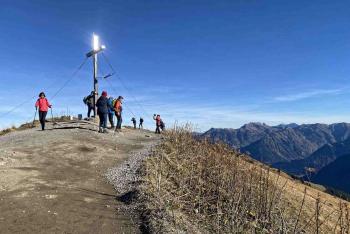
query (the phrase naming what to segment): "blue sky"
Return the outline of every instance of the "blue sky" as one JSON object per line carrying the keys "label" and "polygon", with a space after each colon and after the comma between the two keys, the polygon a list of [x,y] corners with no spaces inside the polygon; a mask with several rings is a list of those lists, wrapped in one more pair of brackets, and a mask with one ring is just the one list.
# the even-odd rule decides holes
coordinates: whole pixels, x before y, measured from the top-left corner
{"label": "blue sky", "polygon": [[[105,80],[100,82],[101,90],[107,90],[112,96],[123,95],[126,100],[125,104],[131,112],[125,111],[125,120],[128,124],[132,114],[145,116],[147,126],[152,127],[151,114],[160,113],[168,126],[176,122],[192,122],[202,131],[212,127],[238,127],[247,122],[258,121],[273,124],[294,122],[298,123],[335,122],[350,121],[350,29],[350,3],[346,1],[208,1],[179,0],[175,1],[132,1],[0,1],[0,26],[1,30],[0,45],[0,87],[2,91],[0,95],[0,128],[32,120],[34,112],[35,95],[44,90],[50,98],[80,64],[91,47],[91,37],[93,32],[97,33],[108,49],[104,52],[118,72],[109,78],[116,90],[112,89]],[[68,111],[75,114],[86,112],[81,99],[92,90],[92,64],[89,60],[71,83],[53,101],[55,116]],[[112,72],[100,56],[101,75]],[[28,100],[24,105],[9,115],[2,116],[14,106]],[[116,76],[122,77],[129,90],[125,90]]]}

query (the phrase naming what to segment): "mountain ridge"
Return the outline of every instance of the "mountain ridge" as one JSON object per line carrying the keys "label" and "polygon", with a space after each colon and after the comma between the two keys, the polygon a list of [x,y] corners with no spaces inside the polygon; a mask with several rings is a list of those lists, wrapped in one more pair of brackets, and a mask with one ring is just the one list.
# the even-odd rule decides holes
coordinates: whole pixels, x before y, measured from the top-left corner
{"label": "mountain ridge", "polygon": [[[350,134],[350,123],[345,123],[323,124],[319,123],[311,124],[304,124],[298,125],[294,123],[290,124],[283,124],[275,126],[270,126],[263,123],[248,123],[237,129],[229,128],[222,129],[218,128],[212,128],[200,136],[204,138],[208,138],[214,142],[220,141],[226,143],[232,147],[250,155],[254,158],[267,164],[275,165],[303,160],[307,158],[324,146],[330,145],[341,142],[349,138]],[[334,158],[333,156],[327,163],[331,162]]]}

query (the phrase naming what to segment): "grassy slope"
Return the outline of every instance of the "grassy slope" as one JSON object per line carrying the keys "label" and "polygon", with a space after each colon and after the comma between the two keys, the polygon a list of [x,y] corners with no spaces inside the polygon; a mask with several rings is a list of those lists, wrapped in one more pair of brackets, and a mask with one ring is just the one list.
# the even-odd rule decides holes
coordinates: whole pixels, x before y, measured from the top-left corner
{"label": "grassy slope", "polygon": [[227,146],[218,144],[213,144],[203,141],[196,141],[190,132],[185,129],[176,129],[167,133],[162,144],[154,150],[145,163],[143,170],[143,183],[141,187],[141,193],[145,203],[145,208],[151,230],[157,232],[176,233],[180,231],[191,233],[232,233],[236,232],[279,233],[329,233],[349,231],[350,226],[348,203],[342,200],[293,179],[283,173],[268,167],[244,155],[234,151]]}
{"label": "grassy slope", "polygon": [[37,122],[36,121],[34,125],[31,123],[22,124],[22,125],[18,127],[12,126],[14,127],[4,129],[0,131],[0,136],[7,134],[14,131],[19,131],[31,128],[33,128],[39,123]]}
{"label": "grassy slope", "polygon": [[[38,120],[34,120],[36,121],[29,123],[25,123],[19,126],[20,127],[12,126],[12,127],[1,130],[0,131],[0,136],[7,134],[14,131],[20,131],[32,128],[37,127],[41,124],[40,123]],[[60,117],[56,117],[53,119],[47,119],[47,122],[53,122],[51,121],[57,122],[68,121],[69,119],[70,118],[66,116],[62,116]]]}

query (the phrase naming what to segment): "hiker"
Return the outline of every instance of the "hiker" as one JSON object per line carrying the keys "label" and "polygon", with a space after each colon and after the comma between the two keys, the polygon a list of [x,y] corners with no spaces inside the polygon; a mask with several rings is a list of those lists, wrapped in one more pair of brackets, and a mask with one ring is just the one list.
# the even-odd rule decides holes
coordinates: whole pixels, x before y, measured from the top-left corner
{"label": "hiker", "polygon": [[88,110],[87,117],[90,118],[91,110],[93,110],[94,116],[93,114],[94,118],[96,114],[95,112],[94,103],[95,92],[93,91],[92,90],[91,94],[85,97],[84,96],[83,102],[88,106]]}
{"label": "hiker", "polygon": [[113,101],[114,100],[113,97],[109,97],[108,100],[108,118],[112,129],[114,129],[114,121],[113,121],[115,110],[114,112]]}
{"label": "hiker", "polygon": [[141,129],[142,128],[143,130],[143,123],[144,121],[142,117],[140,117],[139,124],[139,129]]}
{"label": "hiker", "polygon": [[121,96],[119,96],[115,102],[114,107],[115,114],[117,118],[116,130],[119,131],[121,130],[122,120],[122,113],[123,109],[122,107],[123,97]]}
{"label": "hiker", "polygon": [[42,131],[46,130],[45,129],[46,116],[48,111],[48,108],[51,108],[52,106],[48,101],[44,92],[41,92],[39,95],[39,99],[37,100],[35,104],[36,110],[39,108],[39,118],[41,125]]}
{"label": "hiker", "polygon": [[134,128],[135,130],[136,128],[136,126],[137,122],[134,116],[131,120],[133,124]]}
{"label": "hiker", "polygon": [[97,101],[96,105],[97,107],[97,113],[99,116],[100,121],[99,126],[99,132],[101,133],[105,133],[107,132],[106,127],[107,127],[108,109],[108,103],[107,92],[103,90],[102,94]]}
{"label": "hiker", "polygon": [[159,113],[158,115],[154,114],[153,118],[156,122],[156,128],[155,132],[156,134],[160,134],[161,132],[160,133],[161,123],[161,119]]}

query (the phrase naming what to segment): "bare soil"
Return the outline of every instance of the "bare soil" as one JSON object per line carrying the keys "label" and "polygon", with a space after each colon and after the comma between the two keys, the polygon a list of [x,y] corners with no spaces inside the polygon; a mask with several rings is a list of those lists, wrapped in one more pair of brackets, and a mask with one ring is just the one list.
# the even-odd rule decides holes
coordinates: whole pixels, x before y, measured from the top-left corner
{"label": "bare soil", "polygon": [[13,132],[0,137],[0,233],[139,233],[138,222],[132,215],[117,210],[123,205],[116,199],[117,195],[112,185],[107,182],[104,176],[108,169],[122,163],[130,154],[141,150],[155,141],[156,137],[148,132],[136,130],[126,129],[121,133],[115,134],[100,134],[93,130],[69,128],[40,131],[36,128],[23,131]]}

